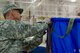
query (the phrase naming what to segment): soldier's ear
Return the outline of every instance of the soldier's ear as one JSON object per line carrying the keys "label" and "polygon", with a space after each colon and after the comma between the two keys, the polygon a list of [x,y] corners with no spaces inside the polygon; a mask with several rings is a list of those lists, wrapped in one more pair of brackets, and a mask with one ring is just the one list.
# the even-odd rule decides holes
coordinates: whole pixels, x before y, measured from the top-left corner
{"label": "soldier's ear", "polygon": [[20,17],[22,17],[21,15]]}

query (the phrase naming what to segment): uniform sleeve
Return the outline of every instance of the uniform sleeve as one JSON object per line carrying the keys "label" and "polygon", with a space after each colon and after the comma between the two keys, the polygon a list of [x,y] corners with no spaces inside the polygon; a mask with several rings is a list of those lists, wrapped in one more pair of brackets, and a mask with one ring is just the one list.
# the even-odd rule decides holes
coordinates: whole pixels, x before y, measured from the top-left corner
{"label": "uniform sleeve", "polygon": [[29,41],[24,41],[23,43],[23,47],[26,48],[27,51],[31,51],[41,44],[43,40],[44,31],[43,33],[43,31],[35,35],[33,39]]}
{"label": "uniform sleeve", "polygon": [[[36,23],[33,25],[27,24],[21,23],[23,22],[10,21],[9,22],[8,20],[4,22],[0,22],[1,26],[0,27],[0,36],[5,37],[9,39],[23,39],[28,37],[33,36],[41,32],[42,31],[46,30],[47,28],[47,24],[45,23]],[[2,23],[2,24],[1,25],[1,23]]]}

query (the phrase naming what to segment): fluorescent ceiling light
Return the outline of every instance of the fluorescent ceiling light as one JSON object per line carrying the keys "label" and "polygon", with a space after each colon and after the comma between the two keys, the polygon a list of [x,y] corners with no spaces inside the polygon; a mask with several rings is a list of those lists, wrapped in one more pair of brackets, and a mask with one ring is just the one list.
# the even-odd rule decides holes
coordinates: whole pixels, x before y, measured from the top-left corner
{"label": "fluorescent ceiling light", "polygon": [[72,2],[76,2],[76,0],[69,0]]}
{"label": "fluorescent ceiling light", "polygon": [[37,2],[35,1],[37,0],[32,0],[32,2],[31,3]]}
{"label": "fluorescent ceiling light", "polygon": [[14,2],[26,3],[35,3],[37,1],[35,0],[30,1],[32,2],[22,1],[18,1],[14,0],[16,1],[12,0],[14,1],[10,0],[6,0],[11,2],[15,1]]}

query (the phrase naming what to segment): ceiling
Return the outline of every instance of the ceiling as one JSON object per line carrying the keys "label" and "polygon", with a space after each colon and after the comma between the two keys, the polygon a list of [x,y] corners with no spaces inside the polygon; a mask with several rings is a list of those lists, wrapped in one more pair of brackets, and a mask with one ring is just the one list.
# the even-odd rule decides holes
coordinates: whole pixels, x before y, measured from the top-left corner
{"label": "ceiling", "polygon": [[[25,8],[30,6],[30,5],[34,6],[33,5],[35,6],[38,5],[41,1],[45,1],[43,2],[47,4],[46,5],[51,3],[54,4],[80,4],[80,0],[0,0],[0,8],[1,8],[5,5],[9,3],[15,3],[21,7],[25,9]],[[42,2],[41,4],[43,4]]]}
{"label": "ceiling", "polygon": [[[58,14],[58,11],[60,11],[60,8],[59,8],[59,10],[57,10],[58,9],[58,7],[63,7],[61,8],[63,11],[61,13],[63,13],[63,15],[67,13],[67,10],[66,13],[63,13],[63,12],[65,12],[66,9],[68,9],[69,12],[68,14],[70,13],[71,15],[72,11],[75,11],[70,9],[76,9],[77,6],[77,10],[78,8],[80,9],[79,7],[80,6],[80,0],[0,0],[0,9],[2,9],[4,5],[8,4],[8,3],[14,3],[17,4],[20,7],[24,9],[28,10],[28,9],[34,9],[34,7],[37,8],[37,11],[36,14],[38,14],[38,11],[39,11],[39,14],[41,11],[39,11],[39,8],[41,10],[42,8],[45,8],[43,10],[46,13],[43,13],[43,14],[46,14],[46,15],[49,14],[49,12],[53,15],[55,13]],[[54,13],[51,13],[52,11],[49,11],[51,8],[52,7],[52,10],[54,11]],[[48,13],[46,14],[47,11]],[[55,6],[57,6],[56,8]],[[42,13],[41,13],[42,16]],[[45,9],[47,9],[45,10]],[[76,7],[75,7],[76,6]],[[74,8],[75,7],[75,8]],[[34,11],[34,10],[33,10]],[[56,11],[55,11],[56,10]],[[71,12],[71,13],[70,12]],[[35,14],[35,13],[34,14]],[[40,14],[39,15],[40,15]]]}

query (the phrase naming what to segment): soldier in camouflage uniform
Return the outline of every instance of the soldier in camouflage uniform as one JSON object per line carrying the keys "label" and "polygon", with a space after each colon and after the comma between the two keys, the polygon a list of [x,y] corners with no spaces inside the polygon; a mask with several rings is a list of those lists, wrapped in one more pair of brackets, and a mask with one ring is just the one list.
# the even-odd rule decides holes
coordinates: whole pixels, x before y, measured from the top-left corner
{"label": "soldier in camouflage uniform", "polygon": [[[46,23],[36,23],[33,25],[28,24],[24,23],[21,21],[20,22],[21,16],[20,14],[24,11],[22,10],[24,9],[18,8],[13,4],[8,4],[10,5],[6,5],[3,9],[3,14],[6,20],[0,20],[0,53],[23,53],[21,52],[25,49],[23,48],[26,48],[30,51],[37,47],[42,41],[42,39],[44,32],[47,28],[48,27]],[[32,40],[28,41],[27,41],[24,39],[31,36],[35,36],[34,37]]]}

